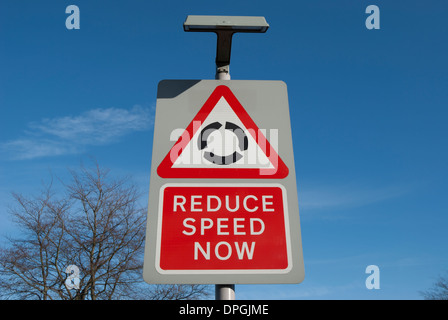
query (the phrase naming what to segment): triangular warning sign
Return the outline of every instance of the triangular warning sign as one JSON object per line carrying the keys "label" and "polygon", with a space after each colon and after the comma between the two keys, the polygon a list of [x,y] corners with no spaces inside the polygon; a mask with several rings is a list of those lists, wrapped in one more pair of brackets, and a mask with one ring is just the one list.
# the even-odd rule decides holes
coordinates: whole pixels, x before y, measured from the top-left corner
{"label": "triangular warning sign", "polygon": [[[158,175],[163,178],[193,178],[206,179],[210,178],[227,179],[283,179],[288,175],[289,170],[265,136],[267,130],[260,130],[237,99],[228,86],[220,85],[213,92],[177,141],[159,165],[157,171]],[[278,135],[275,131],[270,136],[278,139]]]}

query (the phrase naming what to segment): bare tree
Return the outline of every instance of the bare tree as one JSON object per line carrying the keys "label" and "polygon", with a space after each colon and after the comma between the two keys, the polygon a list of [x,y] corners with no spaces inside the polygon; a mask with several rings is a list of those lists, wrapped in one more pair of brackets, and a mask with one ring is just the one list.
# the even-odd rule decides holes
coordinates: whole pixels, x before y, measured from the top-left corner
{"label": "bare tree", "polygon": [[127,178],[117,180],[110,177],[109,170],[104,170],[97,165],[93,170],[82,167],[79,171],[70,170],[71,180],[68,184],[63,183],[65,194],[57,199],[50,182],[38,196],[33,198],[13,193],[16,205],[11,211],[14,221],[22,230],[21,236],[17,238],[9,238],[9,246],[0,249],[0,293],[3,298],[24,299],[73,299],[77,300],[116,299],[196,299],[206,297],[209,287],[198,285],[180,285],[150,286],[142,281],[142,266],[146,220],[146,210],[138,205],[139,193],[135,185]]}
{"label": "bare tree", "polygon": [[448,300],[448,272],[446,276],[440,276],[431,288],[425,291],[420,292],[423,296],[425,300]]}

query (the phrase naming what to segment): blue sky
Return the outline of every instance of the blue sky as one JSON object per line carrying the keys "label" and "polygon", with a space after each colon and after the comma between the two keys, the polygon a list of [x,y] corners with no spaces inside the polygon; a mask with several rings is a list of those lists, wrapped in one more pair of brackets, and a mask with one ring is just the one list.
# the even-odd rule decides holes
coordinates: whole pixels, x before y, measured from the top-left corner
{"label": "blue sky", "polygon": [[[59,1],[3,0],[0,6],[0,235],[15,233],[6,211],[12,203],[11,190],[33,195],[52,174],[63,177],[68,167],[73,168],[92,157],[117,175],[131,175],[146,195],[149,185],[153,126],[157,84],[161,79],[214,79],[215,39],[214,34],[184,33],[182,25],[187,15],[242,15],[265,16],[271,27],[266,34],[235,35],[230,68],[232,80],[284,80],[288,86],[306,277],[300,285],[240,285],[236,287],[237,299],[421,299],[418,291],[428,289],[438,276],[448,269],[447,167],[448,45],[447,2],[443,1],[326,0],[310,1],[142,1]],[[67,30],[65,8],[73,3],[80,8],[80,30]],[[373,264],[380,268],[380,290],[367,290],[365,267]],[[367,30],[365,8],[372,4],[380,8],[380,30]]]}

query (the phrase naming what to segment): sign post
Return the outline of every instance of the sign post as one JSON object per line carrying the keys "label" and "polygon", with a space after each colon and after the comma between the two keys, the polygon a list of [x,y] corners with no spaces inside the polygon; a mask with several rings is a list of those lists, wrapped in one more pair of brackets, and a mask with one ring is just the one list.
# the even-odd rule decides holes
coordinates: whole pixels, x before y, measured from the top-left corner
{"label": "sign post", "polygon": [[189,16],[184,24],[185,31],[212,31],[218,34],[216,80],[162,80],[158,87],[146,238],[143,276],[146,282],[164,284],[215,284],[215,299],[220,300],[235,300],[235,284],[252,283],[300,283],[304,277],[304,271],[294,161],[286,84],[280,81],[258,81],[230,80],[229,70],[231,37],[235,32],[265,32],[268,26],[263,17],[249,17]]}

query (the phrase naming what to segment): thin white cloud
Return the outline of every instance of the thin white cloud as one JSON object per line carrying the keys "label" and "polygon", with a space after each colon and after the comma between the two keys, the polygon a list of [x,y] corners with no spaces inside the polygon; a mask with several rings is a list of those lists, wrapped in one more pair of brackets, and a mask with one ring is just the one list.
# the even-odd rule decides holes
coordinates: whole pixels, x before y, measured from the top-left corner
{"label": "thin white cloud", "polygon": [[131,110],[117,108],[95,109],[87,111],[79,115],[43,119],[39,122],[34,122],[29,124],[24,137],[14,140],[5,142],[0,144],[0,148],[2,152],[9,155],[13,159],[19,160],[79,153],[85,151],[87,146],[98,145],[107,145],[118,141],[123,137],[133,132],[148,130],[153,124],[152,114],[149,109],[136,105]]}
{"label": "thin white cloud", "polygon": [[80,152],[80,147],[75,145],[70,146],[68,143],[62,143],[57,141],[46,139],[35,139],[25,138],[23,139],[19,139],[7,142],[2,144],[1,148],[3,152],[9,154],[10,158],[14,160],[24,160],[52,156],[56,156],[68,154],[74,154]]}
{"label": "thin white cloud", "polygon": [[44,119],[39,123],[31,123],[29,127],[39,132],[50,135],[66,140],[74,140],[79,141],[84,144],[89,144],[93,145],[100,144],[106,144],[133,131],[142,131],[147,129],[152,123],[148,110],[139,106],[135,106],[130,110],[120,109],[116,108],[100,109],[96,109],[88,111],[78,116],[72,117],[68,116],[60,118]]}

